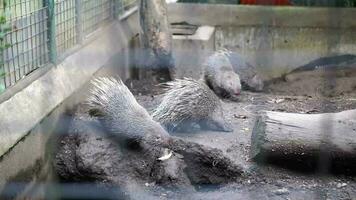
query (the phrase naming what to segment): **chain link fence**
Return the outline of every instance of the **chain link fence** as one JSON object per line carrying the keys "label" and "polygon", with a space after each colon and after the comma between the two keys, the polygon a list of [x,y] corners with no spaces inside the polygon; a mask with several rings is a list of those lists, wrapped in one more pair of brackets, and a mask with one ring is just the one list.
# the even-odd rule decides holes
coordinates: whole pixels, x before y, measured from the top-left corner
{"label": "chain link fence", "polygon": [[8,44],[6,48],[2,48],[0,52],[0,93],[12,86],[35,70],[48,64],[58,62],[59,58],[64,58],[70,51],[74,47],[79,44],[99,27],[123,14],[129,9],[136,5],[136,0],[0,0],[0,17],[3,22],[10,27],[7,31],[1,27],[0,34],[1,44]]}

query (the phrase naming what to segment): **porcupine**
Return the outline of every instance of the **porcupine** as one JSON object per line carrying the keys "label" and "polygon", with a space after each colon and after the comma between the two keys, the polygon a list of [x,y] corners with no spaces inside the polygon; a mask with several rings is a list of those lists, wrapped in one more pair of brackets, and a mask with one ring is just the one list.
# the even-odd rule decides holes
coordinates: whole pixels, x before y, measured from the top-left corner
{"label": "porcupine", "polygon": [[224,49],[225,54],[229,59],[234,71],[239,75],[243,91],[244,90],[248,90],[258,92],[262,91],[264,87],[264,83],[262,78],[255,67],[244,60],[241,55],[235,52]]}
{"label": "porcupine", "polygon": [[241,91],[241,87],[240,78],[238,74],[234,72],[233,68],[227,55],[225,51],[217,51],[207,58],[207,60],[203,64],[203,76],[202,78],[209,87],[214,93],[220,97],[225,98],[230,98],[235,99],[239,95]]}
{"label": "porcupine", "polygon": [[93,87],[90,92],[90,96],[87,101],[89,108],[89,112],[93,115],[97,116],[100,121],[110,134],[120,143],[124,145],[131,143],[139,142],[144,139],[156,140],[160,140],[164,143],[168,143],[169,135],[160,124],[153,120],[147,111],[138,103],[133,95],[120,79],[116,79],[112,77],[101,77],[92,81]]}
{"label": "porcupine", "polygon": [[152,115],[154,120],[161,123],[169,132],[181,131],[187,128],[192,128],[192,124],[199,124],[200,128],[207,129],[218,131],[224,131],[228,132],[232,131],[231,124],[228,123],[225,118],[220,100],[209,87],[205,84],[203,80],[196,80],[189,78],[185,78],[183,79],[178,79],[164,84],[166,91],[160,104],[155,110]]}
{"label": "porcupine", "polygon": [[204,67],[203,78],[209,86],[218,96],[223,97],[229,97],[235,99],[241,93],[241,89],[255,91],[262,91],[264,86],[263,80],[261,78],[258,74],[256,68],[244,61],[240,55],[234,52],[224,49],[216,52],[208,57],[207,61],[203,65]]}

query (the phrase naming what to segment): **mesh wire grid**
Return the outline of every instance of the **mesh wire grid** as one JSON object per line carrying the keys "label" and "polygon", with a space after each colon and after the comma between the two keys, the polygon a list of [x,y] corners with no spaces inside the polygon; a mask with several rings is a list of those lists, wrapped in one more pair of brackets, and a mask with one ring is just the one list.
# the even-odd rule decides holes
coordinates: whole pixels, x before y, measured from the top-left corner
{"label": "mesh wire grid", "polygon": [[134,7],[137,5],[137,0],[114,0],[115,2],[115,8],[116,8],[115,12],[117,12],[114,14],[121,16],[119,15],[123,15],[125,12]]}
{"label": "mesh wire grid", "polygon": [[[4,0],[0,0],[0,7],[1,13],[6,13],[7,23],[11,26],[11,30],[5,34],[3,43],[10,44],[10,47],[1,52],[0,59],[0,93],[35,70],[47,64],[52,61],[51,56],[55,55],[54,61],[59,57],[63,58],[64,55],[84,38],[104,24],[112,19],[116,16],[121,15],[136,5],[137,0]],[[47,6],[50,1],[54,1],[54,27],[48,26],[51,19],[48,14],[49,10]],[[2,1],[6,1],[6,8],[3,7]]]}
{"label": "mesh wire grid", "polygon": [[82,21],[81,19],[83,35],[84,37],[88,35],[94,31],[99,28],[100,25],[107,22],[112,19],[113,19],[113,7],[114,5],[112,0],[82,0],[81,3],[82,8],[81,11]]}
{"label": "mesh wire grid", "polygon": [[28,74],[47,63],[48,63],[47,32],[47,10],[43,3],[43,0],[7,0],[7,7],[2,9],[6,14],[7,23],[11,26],[11,30],[5,34],[4,42],[10,44],[12,46],[2,51],[2,72],[0,78],[0,84],[6,88],[13,85]]}
{"label": "mesh wire grid", "polygon": [[55,20],[56,28],[55,33],[56,41],[56,49],[58,57],[60,57],[70,49],[77,44],[78,40],[77,35],[77,23],[76,4],[76,0],[56,0],[55,3]]}
{"label": "mesh wire grid", "polygon": [[123,2],[123,8],[125,11],[130,9],[136,6],[137,4],[137,0],[122,0]]}

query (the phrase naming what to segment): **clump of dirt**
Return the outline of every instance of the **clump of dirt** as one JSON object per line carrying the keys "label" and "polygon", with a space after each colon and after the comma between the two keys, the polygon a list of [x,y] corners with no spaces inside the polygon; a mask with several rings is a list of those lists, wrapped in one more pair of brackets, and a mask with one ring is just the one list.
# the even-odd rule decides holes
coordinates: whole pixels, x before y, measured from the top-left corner
{"label": "clump of dirt", "polygon": [[107,187],[118,187],[127,194],[126,198],[131,197],[134,192],[130,190],[140,190],[153,183],[158,184],[166,185],[172,188],[178,187],[181,188],[189,188],[191,184],[188,178],[183,171],[186,168],[183,160],[179,155],[173,155],[166,163],[156,159],[162,155],[162,147],[150,145],[148,149],[144,144],[138,146],[132,143],[125,147],[119,146],[116,140],[109,136],[96,118],[89,116],[85,104],[80,104],[74,113],[74,115],[64,116],[64,118],[69,118],[69,123],[67,129],[60,135],[55,153],[55,157],[53,161],[53,166],[56,174],[61,182],[78,183],[88,183],[101,185]]}

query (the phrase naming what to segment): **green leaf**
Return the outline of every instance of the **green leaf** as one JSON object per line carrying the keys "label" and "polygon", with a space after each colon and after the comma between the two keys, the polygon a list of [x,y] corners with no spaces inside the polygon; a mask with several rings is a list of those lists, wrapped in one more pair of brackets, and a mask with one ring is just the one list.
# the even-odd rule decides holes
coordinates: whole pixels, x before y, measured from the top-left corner
{"label": "green leaf", "polygon": [[0,24],[5,24],[6,22],[6,17],[4,16],[0,16]]}

